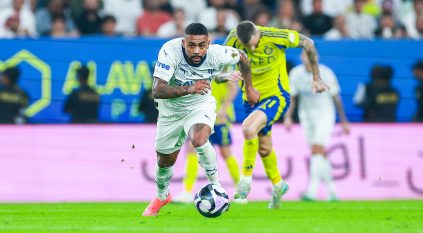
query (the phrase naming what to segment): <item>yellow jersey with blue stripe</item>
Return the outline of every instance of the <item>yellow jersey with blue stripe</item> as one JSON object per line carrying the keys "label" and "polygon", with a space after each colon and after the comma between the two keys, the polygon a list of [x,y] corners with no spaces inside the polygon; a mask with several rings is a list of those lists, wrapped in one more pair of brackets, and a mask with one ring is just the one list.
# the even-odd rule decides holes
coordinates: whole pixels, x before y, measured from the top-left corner
{"label": "yellow jersey with blue stripe", "polygon": [[[252,81],[253,85],[260,93],[260,99],[265,99],[272,96],[279,95],[284,91],[289,93],[289,81],[286,69],[286,64],[285,49],[288,48],[298,47],[299,43],[299,33],[292,30],[257,26],[260,32],[260,38],[259,43],[254,51],[251,50],[243,46],[237,38],[235,29],[230,32],[224,43],[224,45],[230,46],[244,51],[250,60],[252,72]],[[246,95],[243,86],[243,99],[246,100]]]}

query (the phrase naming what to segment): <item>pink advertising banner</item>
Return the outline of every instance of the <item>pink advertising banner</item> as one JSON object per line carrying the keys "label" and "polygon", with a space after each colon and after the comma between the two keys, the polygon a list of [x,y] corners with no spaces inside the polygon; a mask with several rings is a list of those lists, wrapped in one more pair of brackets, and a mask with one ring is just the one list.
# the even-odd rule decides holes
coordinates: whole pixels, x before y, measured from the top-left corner
{"label": "pink advertising banner", "polygon": [[[0,126],[0,202],[50,202],[73,201],[148,201],[155,195],[154,167],[156,156],[154,150],[155,125],[36,125],[34,126]],[[423,125],[413,124],[353,124],[352,133],[348,136],[342,134],[339,128],[335,129],[331,142],[328,146],[328,154],[332,162],[339,198],[346,200],[381,199],[423,199]],[[305,137],[301,128],[297,126],[288,133],[282,125],[275,125],[273,131],[274,146],[279,160],[279,167],[283,176],[290,183],[290,191],[286,194],[286,199],[297,199],[307,184],[308,176],[309,149],[305,142]],[[256,200],[265,200],[270,198],[271,185],[265,176],[261,160],[257,158],[250,198]],[[184,171],[184,154],[182,150],[174,169],[174,174],[171,185],[171,192],[175,194],[182,190],[182,179]],[[242,156],[242,135],[240,125],[235,125],[232,130],[234,143],[232,148],[240,163]],[[222,183],[231,197],[235,191],[224,162],[219,158],[219,170]],[[207,182],[203,173],[201,169],[195,190]],[[325,190],[322,185],[318,198],[325,198]]]}

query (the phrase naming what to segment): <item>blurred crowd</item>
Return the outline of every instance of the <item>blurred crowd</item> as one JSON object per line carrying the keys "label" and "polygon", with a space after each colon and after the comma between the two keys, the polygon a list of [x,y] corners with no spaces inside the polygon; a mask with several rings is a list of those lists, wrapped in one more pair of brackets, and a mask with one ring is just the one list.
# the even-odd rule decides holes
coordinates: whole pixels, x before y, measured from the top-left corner
{"label": "blurred crowd", "polygon": [[224,36],[242,20],[250,20],[261,26],[269,26],[281,28],[295,29],[307,35],[322,37],[328,39],[339,39],[343,38],[362,39],[381,38],[385,39],[398,38],[406,38],[419,39],[423,38],[423,0],[0,0],[0,38],[48,36],[55,37],[75,37],[89,35],[120,36],[149,36],[170,37],[181,36],[186,25],[192,22],[201,22],[216,36]]}

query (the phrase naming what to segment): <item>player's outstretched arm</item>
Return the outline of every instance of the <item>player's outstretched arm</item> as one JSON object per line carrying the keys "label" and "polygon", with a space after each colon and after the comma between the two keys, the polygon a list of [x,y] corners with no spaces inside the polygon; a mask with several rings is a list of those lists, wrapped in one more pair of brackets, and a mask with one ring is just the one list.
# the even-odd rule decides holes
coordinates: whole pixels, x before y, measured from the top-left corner
{"label": "player's outstretched arm", "polygon": [[220,83],[224,83],[229,81],[234,82],[242,81],[243,79],[241,74],[239,71],[235,70],[230,72],[225,71],[215,76],[215,81],[220,84]]}
{"label": "player's outstretched arm", "polygon": [[348,135],[350,132],[350,128],[348,120],[345,113],[343,105],[342,100],[339,94],[338,94],[333,97],[333,98],[337,112],[338,112],[339,117],[344,133]]}
{"label": "player's outstretched arm", "polygon": [[299,47],[302,47],[305,51],[309,60],[310,65],[311,65],[313,77],[313,82],[312,86],[314,94],[315,93],[320,93],[329,90],[329,88],[323,80],[321,79],[320,74],[318,63],[318,57],[316,49],[312,40],[306,36],[301,34],[299,34],[300,38],[299,43]]}
{"label": "player's outstretched arm", "polygon": [[250,63],[248,58],[244,51],[240,50],[238,50],[240,54],[240,59],[238,63],[239,69],[243,78],[248,102],[252,107],[259,101],[260,97],[260,93],[254,88],[252,84],[251,69]]}
{"label": "player's outstretched arm", "polygon": [[193,85],[189,86],[171,86],[165,81],[159,78],[155,77],[154,76],[153,84],[153,88],[152,92],[155,99],[164,99],[175,98],[183,96],[190,94],[200,94],[204,95],[205,94],[210,90],[211,90],[210,84],[208,81],[204,80],[200,80],[194,83]]}

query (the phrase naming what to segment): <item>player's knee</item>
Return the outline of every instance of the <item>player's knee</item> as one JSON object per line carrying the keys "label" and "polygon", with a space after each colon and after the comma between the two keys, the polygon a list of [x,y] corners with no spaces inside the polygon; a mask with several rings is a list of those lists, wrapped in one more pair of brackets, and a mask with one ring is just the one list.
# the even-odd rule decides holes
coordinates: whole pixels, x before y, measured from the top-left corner
{"label": "player's knee", "polygon": [[166,156],[168,157],[160,156],[159,157],[158,162],[158,166],[163,168],[164,167],[170,167],[174,165],[176,161],[176,157]]}
{"label": "player's knee", "polygon": [[312,146],[311,148],[312,154],[320,154],[324,155],[325,154],[325,150],[323,146],[319,145],[315,145],[317,144],[313,145]]}
{"label": "player's knee", "polygon": [[191,142],[193,144],[194,148],[200,147],[207,143],[208,139],[208,137],[196,137],[192,139]]}
{"label": "player's knee", "polygon": [[243,123],[242,126],[242,131],[245,139],[252,139],[256,137],[257,135],[257,133],[251,128],[253,127],[251,127],[247,124]]}
{"label": "player's knee", "polygon": [[272,149],[272,147],[265,145],[260,145],[259,148],[258,152],[261,157],[265,157],[269,155],[271,153]]}

